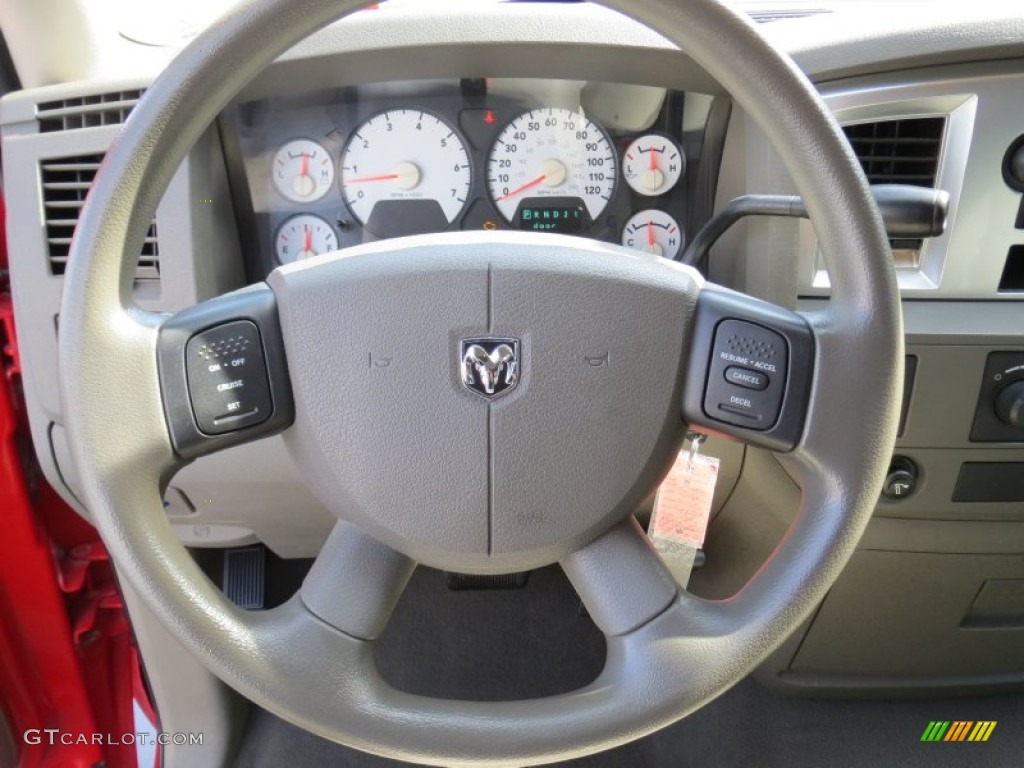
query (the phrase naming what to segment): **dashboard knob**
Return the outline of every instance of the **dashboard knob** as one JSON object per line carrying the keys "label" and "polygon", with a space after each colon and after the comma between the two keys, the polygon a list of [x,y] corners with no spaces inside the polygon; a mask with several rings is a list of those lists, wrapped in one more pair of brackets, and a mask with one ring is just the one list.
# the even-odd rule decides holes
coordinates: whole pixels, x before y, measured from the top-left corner
{"label": "dashboard knob", "polygon": [[1024,379],[1007,385],[998,395],[995,402],[995,412],[1000,420],[1014,427],[1024,429]]}
{"label": "dashboard knob", "polygon": [[892,461],[884,483],[882,493],[883,497],[891,501],[900,501],[912,495],[918,487],[918,473],[916,465],[910,460],[905,457],[894,457]]}
{"label": "dashboard knob", "polygon": [[1024,135],[1021,135],[1011,143],[1004,156],[1002,168],[1004,180],[1008,186],[1017,191],[1024,192]]}

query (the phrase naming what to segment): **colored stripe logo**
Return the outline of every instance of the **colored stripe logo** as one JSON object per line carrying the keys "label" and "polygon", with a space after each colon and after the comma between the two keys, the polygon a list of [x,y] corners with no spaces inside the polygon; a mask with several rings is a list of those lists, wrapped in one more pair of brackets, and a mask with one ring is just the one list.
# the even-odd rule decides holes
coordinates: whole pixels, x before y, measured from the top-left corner
{"label": "colored stripe logo", "polygon": [[930,721],[919,741],[926,742],[965,742],[983,742],[988,741],[998,721]]}

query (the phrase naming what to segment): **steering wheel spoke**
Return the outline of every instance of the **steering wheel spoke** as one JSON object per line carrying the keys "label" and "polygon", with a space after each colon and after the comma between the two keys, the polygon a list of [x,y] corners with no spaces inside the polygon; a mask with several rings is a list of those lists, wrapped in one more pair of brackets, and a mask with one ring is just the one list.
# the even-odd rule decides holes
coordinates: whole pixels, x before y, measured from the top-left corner
{"label": "steering wheel spoke", "polygon": [[357,526],[346,522],[338,522],[302,585],[300,595],[304,606],[318,618],[349,636],[366,640],[375,640],[384,628],[415,567],[413,561],[372,537]]}
{"label": "steering wheel spoke", "polygon": [[606,636],[622,635],[640,627],[668,609],[679,593],[676,582],[655,552],[635,519],[630,517],[585,547],[581,548],[562,561],[562,566],[592,618]]}
{"label": "steering wheel spoke", "polygon": [[636,520],[630,517],[591,543],[570,555],[561,564],[591,617],[608,639],[610,648],[619,642],[630,644],[629,637],[650,625],[657,625],[659,635],[675,638],[725,636],[738,627],[728,602],[703,600],[680,588]]}
{"label": "steering wheel spoke", "polygon": [[189,307],[166,320],[160,327],[157,342],[160,386],[165,416],[174,450],[182,458],[189,459],[272,434],[290,426],[294,417],[294,407],[274,293],[264,283]]}
{"label": "steering wheel spoke", "polygon": [[683,395],[683,416],[691,426],[738,438],[750,444],[785,452],[795,448],[803,435],[815,366],[815,333],[804,316],[767,302],[711,284],[706,284],[698,299],[694,321],[692,342]]}

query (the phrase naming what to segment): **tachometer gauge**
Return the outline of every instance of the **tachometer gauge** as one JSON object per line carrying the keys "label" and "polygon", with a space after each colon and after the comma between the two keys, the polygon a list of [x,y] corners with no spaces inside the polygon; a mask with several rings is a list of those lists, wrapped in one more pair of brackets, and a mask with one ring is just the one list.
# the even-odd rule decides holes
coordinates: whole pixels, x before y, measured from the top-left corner
{"label": "tachometer gauge", "polygon": [[622,234],[622,245],[671,259],[677,256],[684,243],[684,234],[673,217],[667,213],[656,209],[648,209],[636,213],[627,221]]}
{"label": "tachometer gauge", "polygon": [[464,144],[453,128],[438,116],[418,109],[392,109],[374,116],[359,126],[349,139],[341,158],[341,182],[342,194],[352,213],[368,230],[380,237],[387,237],[444,230],[458,216],[467,201],[471,182],[470,160]]}
{"label": "tachometer gauge", "polygon": [[334,179],[334,165],[327,151],[317,142],[307,139],[297,139],[288,142],[278,150],[273,160],[272,176],[275,187],[288,200],[300,203],[312,202],[321,198],[332,186]]}
{"label": "tachometer gauge", "polygon": [[588,222],[594,220],[604,211],[614,191],[617,169],[615,154],[603,129],[580,113],[562,108],[547,108],[530,111],[518,116],[501,131],[490,151],[487,176],[489,191],[499,211],[511,223],[521,227],[520,213],[530,212],[531,218],[546,202],[538,198],[558,198],[560,208],[572,208],[572,201],[578,201],[586,210]]}
{"label": "tachometer gauge", "polygon": [[661,195],[671,189],[678,181],[685,169],[685,155],[675,142],[666,136],[655,134],[649,134],[635,139],[625,150],[623,160],[623,174],[630,187],[639,194],[647,196]]}
{"label": "tachometer gauge", "polygon": [[284,264],[330,252],[338,249],[338,237],[328,222],[318,216],[310,214],[301,214],[289,218],[279,227],[275,240],[275,253],[279,263]]}

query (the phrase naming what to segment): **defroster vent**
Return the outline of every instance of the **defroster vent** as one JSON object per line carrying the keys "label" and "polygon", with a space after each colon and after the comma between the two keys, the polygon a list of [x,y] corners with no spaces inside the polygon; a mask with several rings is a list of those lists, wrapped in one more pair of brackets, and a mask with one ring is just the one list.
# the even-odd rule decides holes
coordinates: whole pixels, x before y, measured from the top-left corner
{"label": "defroster vent", "polygon": [[[52,275],[63,275],[66,268],[71,240],[86,196],[103,157],[101,153],[41,160],[40,166],[49,264]],[[159,279],[159,250],[155,220],[150,226],[140,257],[136,279]]]}

